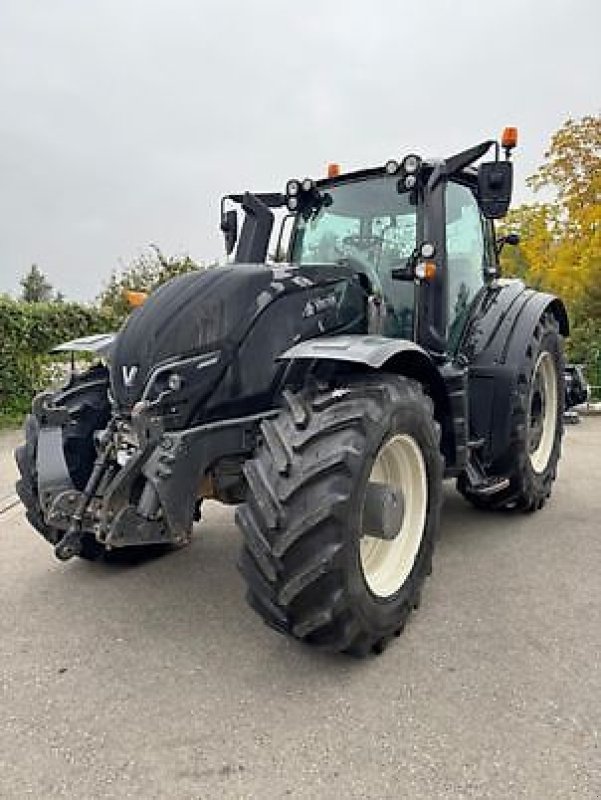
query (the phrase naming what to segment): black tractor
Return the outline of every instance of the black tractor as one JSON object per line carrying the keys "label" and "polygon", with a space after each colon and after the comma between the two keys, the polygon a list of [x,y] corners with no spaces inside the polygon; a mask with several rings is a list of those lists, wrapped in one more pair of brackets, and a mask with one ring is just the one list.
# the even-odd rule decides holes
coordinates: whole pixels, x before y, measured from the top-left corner
{"label": "black tractor", "polygon": [[[31,523],[53,545],[58,559],[99,557],[132,548],[174,547],[188,542],[205,497],[238,506],[235,516],[243,538],[239,567],[247,585],[249,603],[271,627],[314,646],[361,656],[379,650],[402,630],[429,573],[440,524],[443,479],[455,478],[460,493],[478,509],[531,512],[541,509],[550,495],[560,454],[565,393],[562,337],[568,334],[567,312],[561,300],[499,276],[499,252],[504,242],[495,236],[494,220],[505,215],[511,199],[514,129],[508,129],[501,143],[489,140],[444,160],[427,160],[412,154],[377,167],[340,175],[334,164],[325,180],[289,180],[283,193],[228,195],[221,203],[221,226],[231,264],[184,275],[164,284],[131,314],[117,335],[71,342],[61,348],[97,350],[100,362],[82,374],[73,374],[64,389],[37,396],[26,424],[26,443],[15,452],[21,475],[17,488]],[[246,214],[238,236],[238,205]],[[492,148],[495,160],[481,161]],[[274,210],[281,218],[276,235]]]}

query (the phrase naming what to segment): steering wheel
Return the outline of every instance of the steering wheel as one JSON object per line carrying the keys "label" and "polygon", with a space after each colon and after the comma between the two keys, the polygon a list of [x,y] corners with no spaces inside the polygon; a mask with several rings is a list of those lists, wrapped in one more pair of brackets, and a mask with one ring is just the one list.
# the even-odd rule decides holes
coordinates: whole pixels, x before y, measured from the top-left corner
{"label": "steering wheel", "polygon": [[382,243],[382,238],[377,236],[366,236],[350,235],[342,238],[341,243],[347,247],[352,247],[358,252],[350,254],[337,247],[336,250],[340,256],[339,263],[345,262],[359,273],[365,275],[369,281],[372,291],[383,296],[383,288],[381,280],[377,270],[370,260],[363,257],[361,251]]}
{"label": "steering wheel", "polygon": [[374,266],[369,261],[362,259],[358,256],[350,255],[341,253],[341,257],[337,260],[339,264],[347,265],[367,278],[371,287],[372,293],[377,293],[383,296],[383,289],[380,277]]}

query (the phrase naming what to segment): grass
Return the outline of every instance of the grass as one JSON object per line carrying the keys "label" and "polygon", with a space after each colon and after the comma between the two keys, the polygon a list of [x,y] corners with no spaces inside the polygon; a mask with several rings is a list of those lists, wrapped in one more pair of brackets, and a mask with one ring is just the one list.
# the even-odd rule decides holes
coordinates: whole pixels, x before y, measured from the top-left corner
{"label": "grass", "polygon": [[22,426],[24,421],[25,415],[24,413],[15,411],[2,411],[0,414],[0,431],[10,429],[18,428]]}

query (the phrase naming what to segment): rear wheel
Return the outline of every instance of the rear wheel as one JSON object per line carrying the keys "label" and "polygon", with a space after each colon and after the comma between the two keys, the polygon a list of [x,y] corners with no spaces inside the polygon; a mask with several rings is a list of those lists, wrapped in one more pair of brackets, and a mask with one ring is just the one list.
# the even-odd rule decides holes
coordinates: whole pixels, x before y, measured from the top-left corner
{"label": "rear wheel", "polygon": [[563,433],[564,389],[564,364],[562,342],[557,321],[552,314],[544,314],[525,348],[523,360],[519,370],[511,413],[510,441],[507,451],[489,470],[490,474],[507,477],[510,484],[500,492],[487,496],[472,493],[465,476],[458,478],[458,490],[479,509],[535,511],[543,507],[551,492],[561,452],[561,440]]}
{"label": "rear wheel", "polygon": [[419,384],[402,377],[375,375],[355,379],[343,387],[285,394],[285,406],[277,418],[262,423],[263,440],[254,459],[244,467],[249,487],[248,501],[237,510],[237,521],[245,538],[239,566],[247,583],[249,603],[269,625],[304,642],[331,650],[361,655],[380,650],[393,635],[400,633],[412,608],[418,606],[423,579],[431,570],[432,551],[439,524],[443,463],[439,451],[439,428],[433,417],[432,405]]}

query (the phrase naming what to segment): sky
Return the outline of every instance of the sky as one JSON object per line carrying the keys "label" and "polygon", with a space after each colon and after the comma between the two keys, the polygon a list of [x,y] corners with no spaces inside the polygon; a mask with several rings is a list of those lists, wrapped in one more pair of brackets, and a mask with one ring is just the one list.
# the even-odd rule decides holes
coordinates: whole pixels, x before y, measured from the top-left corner
{"label": "sky", "polygon": [[201,262],[224,255],[218,215],[220,197],[227,192],[281,190],[289,177],[322,176],[329,161],[339,162],[345,170],[378,165],[409,152],[442,157],[499,134],[506,124],[519,127],[521,142],[515,154],[515,202],[532,199],[524,180],[540,163],[552,133],[567,119],[601,111],[601,3],[597,0],[418,0],[356,0],[295,3],[284,0],[229,0],[225,3],[194,0],[37,0],[0,0],[0,292],[19,293],[19,279],[34,262],[69,299],[92,301],[114,270],[125,266],[153,242],[169,255],[188,253]]}

